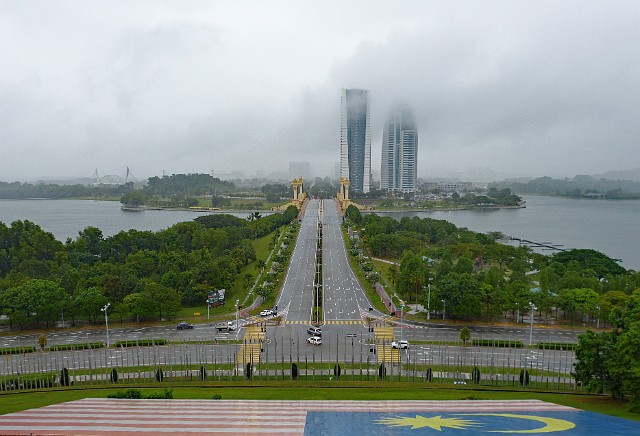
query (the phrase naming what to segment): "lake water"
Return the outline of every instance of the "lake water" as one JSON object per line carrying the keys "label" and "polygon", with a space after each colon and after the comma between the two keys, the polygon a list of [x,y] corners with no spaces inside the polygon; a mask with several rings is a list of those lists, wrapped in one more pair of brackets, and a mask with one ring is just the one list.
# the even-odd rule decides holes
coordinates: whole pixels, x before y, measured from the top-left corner
{"label": "lake water", "polygon": [[397,213],[389,214],[395,217],[408,216],[428,217],[450,221],[459,227],[464,227],[477,232],[499,231],[507,235],[537,242],[548,242],[561,245],[564,249],[579,248],[589,248],[597,250],[615,259],[621,259],[624,267],[640,271],[640,201],[632,200],[625,201],[576,199],[538,196],[524,196],[528,207],[519,209],[501,209]]}
{"label": "lake water", "polygon": [[[512,236],[539,242],[548,242],[561,245],[565,248],[591,248],[602,252],[613,258],[621,259],[624,267],[640,271],[640,201],[583,200],[540,196],[526,196],[527,207],[522,209],[502,209],[455,211],[393,213],[394,217],[415,216],[447,220],[460,227],[466,227],[477,232],[498,231]],[[63,242],[68,238],[77,238],[78,232],[89,226],[99,227],[105,236],[111,236],[122,230],[136,229],[157,231],[169,227],[177,222],[191,221],[203,212],[147,210],[139,212],[121,211],[119,202],[79,200],[0,200],[0,220],[8,225],[15,220],[29,220],[37,224]],[[233,214],[243,218],[249,215],[245,212]]]}
{"label": "lake water", "polygon": [[[37,224],[44,230],[52,233],[58,239],[65,242],[67,238],[75,239],[80,231],[89,226],[97,227],[102,230],[104,237],[111,236],[123,230],[135,229],[156,231],[165,229],[179,222],[191,221],[198,216],[213,213],[181,210],[159,210],[125,211],[121,210],[119,201],[68,200],[0,200],[0,221],[8,225],[12,222],[18,220],[28,220]],[[241,218],[248,217],[249,212],[240,212],[231,214]]]}

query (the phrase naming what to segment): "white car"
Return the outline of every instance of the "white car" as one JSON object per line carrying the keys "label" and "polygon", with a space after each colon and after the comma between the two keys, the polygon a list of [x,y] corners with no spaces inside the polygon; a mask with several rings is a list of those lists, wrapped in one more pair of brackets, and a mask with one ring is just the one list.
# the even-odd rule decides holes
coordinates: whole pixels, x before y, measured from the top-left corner
{"label": "white car", "polygon": [[408,349],[409,347],[409,343],[407,340],[403,340],[399,342],[393,341],[391,345],[392,345],[392,348],[397,349]]}
{"label": "white car", "polygon": [[265,309],[260,312],[260,316],[266,317],[267,316],[271,316],[273,315],[273,311],[269,309]]}
{"label": "white car", "polygon": [[313,337],[309,337],[307,340],[308,343],[314,345],[321,345],[322,341],[322,340],[320,337],[316,336],[311,336]]}

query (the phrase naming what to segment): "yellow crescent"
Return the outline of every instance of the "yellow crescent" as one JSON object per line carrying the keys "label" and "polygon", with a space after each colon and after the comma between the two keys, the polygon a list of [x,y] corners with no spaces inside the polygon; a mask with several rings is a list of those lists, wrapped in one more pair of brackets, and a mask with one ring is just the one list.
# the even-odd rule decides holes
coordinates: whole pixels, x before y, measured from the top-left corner
{"label": "yellow crescent", "polygon": [[557,432],[569,430],[574,428],[575,424],[569,421],[553,418],[537,416],[515,414],[503,413],[473,413],[469,414],[462,414],[460,415],[475,416],[481,415],[484,416],[492,416],[509,418],[524,419],[543,423],[545,426],[537,429],[523,430],[494,430],[489,432],[510,433],[544,433]]}

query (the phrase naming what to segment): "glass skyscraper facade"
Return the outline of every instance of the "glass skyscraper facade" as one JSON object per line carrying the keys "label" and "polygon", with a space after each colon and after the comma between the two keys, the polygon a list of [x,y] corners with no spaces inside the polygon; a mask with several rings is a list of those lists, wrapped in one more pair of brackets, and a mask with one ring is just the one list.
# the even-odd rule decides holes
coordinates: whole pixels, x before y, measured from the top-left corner
{"label": "glass skyscraper facade", "polygon": [[393,191],[405,193],[417,191],[417,162],[418,134],[415,119],[410,108],[405,105],[398,105],[392,111],[383,131],[381,166],[381,190]]}
{"label": "glass skyscraper facade", "polygon": [[353,89],[343,89],[341,95],[341,151],[340,176],[349,179],[351,192],[369,193],[371,185],[371,147],[369,95],[367,90]]}

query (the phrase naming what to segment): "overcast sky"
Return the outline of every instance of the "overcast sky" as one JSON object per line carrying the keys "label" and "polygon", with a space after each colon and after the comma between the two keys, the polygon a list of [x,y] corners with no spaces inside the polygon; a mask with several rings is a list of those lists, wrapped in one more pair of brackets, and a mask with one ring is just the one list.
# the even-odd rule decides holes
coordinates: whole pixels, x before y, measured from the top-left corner
{"label": "overcast sky", "polygon": [[247,175],[288,169],[288,161],[309,161],[315,174],[332,176],[339,157],[340,88],[370,89],[372,132],[372,170],[379,175],[382,127],[391,105],[402,100],[412,105],[419,127],[418,175],[424,177],[484,171],[492,175],[569,176],[640,167],[640,1],[320,1],[50,1],[0,0],[0,181],[27,180],[42,177],[91,176],[97,167],[100,174],[124,174],[127,165],[137,177],[176,173],[244,171]]}

